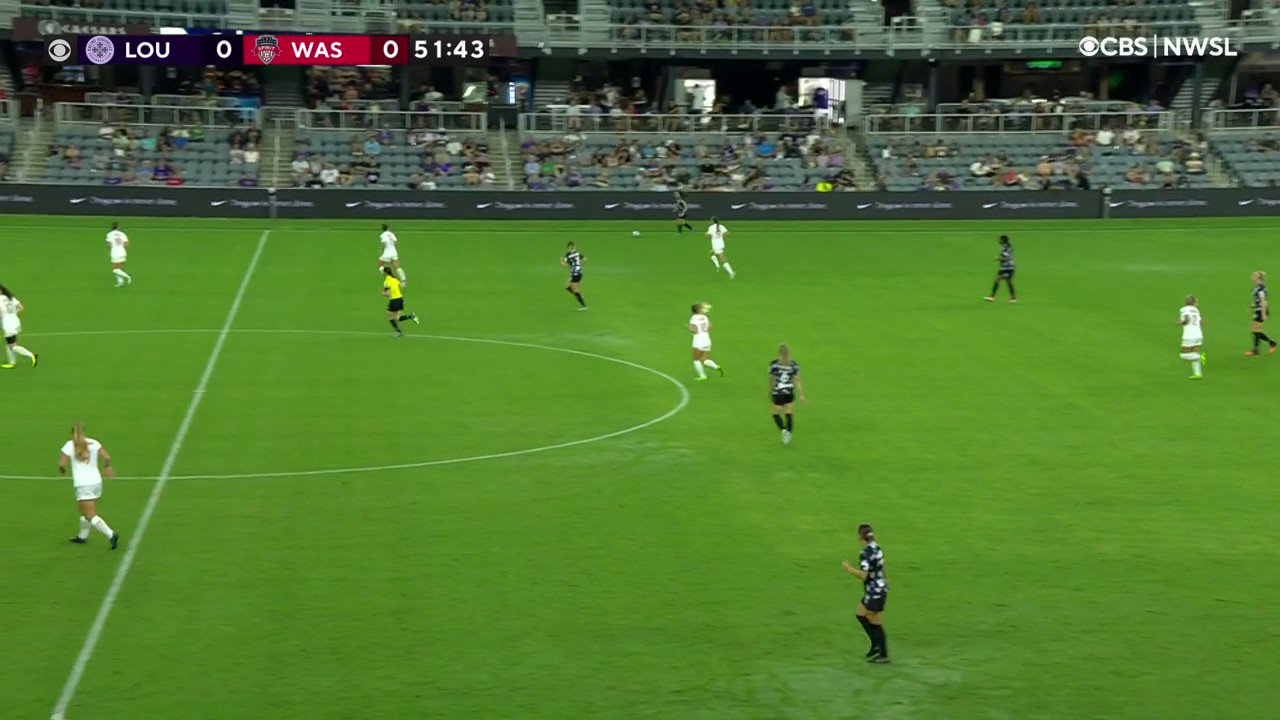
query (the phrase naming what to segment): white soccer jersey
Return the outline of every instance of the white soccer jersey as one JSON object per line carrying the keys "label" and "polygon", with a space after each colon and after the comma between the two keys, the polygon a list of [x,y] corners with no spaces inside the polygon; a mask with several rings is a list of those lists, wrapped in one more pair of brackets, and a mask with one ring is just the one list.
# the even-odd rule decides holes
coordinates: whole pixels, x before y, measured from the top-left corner
{"label": "white soccer jersey", "polygon": [[380,240],[382,247],[382,252],[381,259],[386,260],[398,259],[397,242],[397,238],[395,234],[389,230],[381,233]]}
{"label": "white soccer jersey", "polygon": [[712,249],[718,252],[723,250],[725,246],[724,239],[728,232],[727,228],[721,224],[717,223],[709,226],[706,235],[710,238]]}
{"label": "white soccer jersey", "polygon": [[711,342],[709,333],[710,329],[710,322],[708,318],[705,314],[695,314],[690,317],[689,325],[692,326],[694,332],[692,344],[695,349],[706,350],[710,348]]}
{"label": "white soccer jersey", "polygon": [[128,237],[124,232],[117,230],[111,230],[106,237],[106,242],[109,247],[110,253],[113,261],[123,261],[127,256]]}
{"label": "white soccer jersey", "polygon": [[1180,313],[1180,319],[1183,323],[1182,337],[1184,346],[1197,345],[1201,344],[1203,340],[1200,311],[1197,307],[1188,305],[1181,308]]}
{"label": "white soccer jersey", "polygon": [[81,462],[75,456],[74,442],[68,440],[62,448],[62,454],[70,458],[72,477],[74,486],[79,487],[98,485],[102,483],[102,477],[98,465],[98,458],[101,447],[99,442],[91,438],[87,438],[89,453],[89,458],[87,462]]}
{"label": "white soccer jersey", "polygon": [[21,304],[18,299],[0,295],[0,327],[6,337],[17,335],[21,328],[21,324],[19,316],[18,309]]}

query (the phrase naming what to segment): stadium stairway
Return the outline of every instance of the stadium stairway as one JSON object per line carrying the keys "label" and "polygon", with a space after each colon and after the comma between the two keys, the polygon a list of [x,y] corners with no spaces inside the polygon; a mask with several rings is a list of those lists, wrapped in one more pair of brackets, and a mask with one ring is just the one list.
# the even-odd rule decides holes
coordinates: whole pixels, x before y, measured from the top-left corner
{"label": "stadium stairway", "polygon": [[610,37],[608,26],[612,21],[612,11],[606,0],[581,0],[580,6],[581,22],[584,38],[590,41],[595,45],[607,45]]}
{"label": "stadium stairway", "polygon": [[265,80],[263,85],[265,106],[300,108],[305,106],[306,100],[303,94],[303,80],[302,71],[299,67],[287,66],[271,66],[264,68]]}
{"label": "stadium stairway", "polygon": [[549,42],[549,31],[547,26],[545,9],[542,0],[514,0],[513,7],[513,17],[515,30],[519,45],[542,48]]}
{"label": "stadium stairway", "polygon": [[296,129],[294,125],[282,123],[277,126],[264,128],[264,151],[262,155],[262,166],[261,177],[264,185],[270,188],[290,187],[291,181],[291,172],[290,165],[296,140]]}
{"label": "stadium stairway", "polygon": [[51,119],[24,118],[20,119],[15,140],[13,160],[12,166],[19,169],[19,180],[23,182],[38,182],[43,179],[49,159],[48,148],[53,139],[53,123]]}
{"label": "stadium stairway", "polygon": [[518,130],[491,130],[486,134],[486,139],[489,146],[489,154],[492,160],[491,170],[495,176],[495,187],[499,189],[512,190],[517,189],[514,181],[516,169],[522,165],[520,154],[521,145]]}
{"label": "stadium stairway", "polygon": [[570,82],[566,80],[548,80],[538,79],[535,84],[534,91],[534,106],[537,112],[545,112],[545,108],[549,105],[562,102],[569,96]]}
{"label": "stadium stairway", "polygon": [[0,88],[3,88],[7,98],[16,98],[15,82],[10,68],[7,62],[0,62]]}

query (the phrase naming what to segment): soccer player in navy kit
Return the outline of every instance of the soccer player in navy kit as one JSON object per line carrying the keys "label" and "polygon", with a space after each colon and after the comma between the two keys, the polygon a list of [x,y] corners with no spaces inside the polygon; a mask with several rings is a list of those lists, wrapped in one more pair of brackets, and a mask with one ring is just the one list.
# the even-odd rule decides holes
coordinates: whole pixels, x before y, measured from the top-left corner
{"label": "soccer player in navy kit", "polygon": [[579,310],[586,310],[587,306],[583,297],[580,292],[580,285],[582,278],[582,268],[585,258],[576,248],[576,244],[570,241],[567,245],[567,251],[561,260],[562,266],[568,268],[571,273],[565,289],[576,298],[580,305]]}
{"label": "soccer player in navy kit", "polygon": [[983,297],[986,301],[993,302],[997,293],[1002,279],[1007,284],[1010,295],[1009,303],[1017,303],[1017,297],[1013,279],[1016,267],[1011,243],[1007,235],[1001,235],[999,240],[1001,248],[998,260],[999,268],[989,296]]}
{"label": "soccer player in navy kit", "polygon": [[847,560],[843,563],[844,570],[863,581],[864,594],[857,606],[857,618],[871,641],[871,646],[866,655],[867,661],[874,663],[889,663],[887,639],[883,626],[883,616],[888,590],[884,569],[884,554],[876,540],[872,525],[863,523],[858,528],[859,541],[863,546],[859,556],[859,563],[856,567]]}
{"label": "soccer player in navy kit", "polygon": [[1253,336],[1253,349],[1243,354],[1250,356],[1259,355],[1261,343],[1265,342],[1269,344],[1269,353],[1275,353],[1277,349],[1277,342],[1269,337],[1263,330],[1263,323],[1269,318],[1269,305],[1266,284],[1266,272],[1258,271],[1252,275],[1255,286],[1252,292],[1250,308],[1252,315],[1251,329]]}
{"label": "soccer player in navy kit", "polygon": [[683,197],[681,192],[677,191],[674,194],[675,199],[674,208],[677,233],[682,233],[684,229],[688,229],[692,233],[694,230],[693,226],[687,221],[688,203]]}

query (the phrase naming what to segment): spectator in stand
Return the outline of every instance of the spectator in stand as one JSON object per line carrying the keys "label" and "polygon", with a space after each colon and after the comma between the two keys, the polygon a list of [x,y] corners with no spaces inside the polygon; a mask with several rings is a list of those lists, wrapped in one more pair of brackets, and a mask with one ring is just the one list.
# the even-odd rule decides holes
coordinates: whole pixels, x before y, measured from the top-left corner
{"label": "spectator in stand", "polygon": [[1188,174],[1206,174],[1206,169],[1205,164],[1201,158],[1200,154],[1196,152],[1192,152],[1185,164],[1185,172]]}
{"label": "spectator in stand", "polygon": [[1114,132],[1108,127],[1104,127],[1098,131],[1094,138],[1096,145],[1101,148],[1110,148],[1113,144],[1115,137]]}

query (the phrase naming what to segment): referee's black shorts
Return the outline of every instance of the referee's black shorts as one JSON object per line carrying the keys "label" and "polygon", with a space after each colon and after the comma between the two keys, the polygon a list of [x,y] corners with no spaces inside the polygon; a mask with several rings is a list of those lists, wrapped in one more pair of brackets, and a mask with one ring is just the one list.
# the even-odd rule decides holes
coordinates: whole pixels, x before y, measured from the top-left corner
{"label": "referee's black shorts", "polygon": [[389,312],[399,312],[404,310],[404,297],[389,300],[387,308]]}

